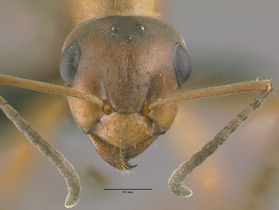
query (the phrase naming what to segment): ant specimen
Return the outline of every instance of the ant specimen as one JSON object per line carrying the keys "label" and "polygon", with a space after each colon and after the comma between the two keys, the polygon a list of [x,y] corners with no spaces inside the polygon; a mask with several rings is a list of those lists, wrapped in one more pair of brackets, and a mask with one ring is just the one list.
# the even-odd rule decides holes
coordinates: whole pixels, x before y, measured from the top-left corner
{"label": "ant specimen", "polygon": [[[98,18],[89,19],[81,23],[70,33],[65,42],[60,63],[60,73],[67,87],[3,75],[0,75],[0,83],[27,89],[67,96],[71,112],[78,127],[87,135],[97,151],[107,163],[121,170],[127,170],[137,166],[129,164],[129,160],[143,152],[160,135],[164,134],[171,126],[177,111],[177,102],[199,98],[219,96],[250,91],[259,91],[260,95],[256,98],[215,136],[213,140],[208,143],[188,160],[181,164],[173,173],[169,179],[169,187],[172,193],[184,197],[190,197],[193,191],[181,184],[189,174],[209,156],[215,152],[219,145],[223,144],[229,136],[252,112],[260,106],[272,90],[272,85],[270,80],[245,82],[189,91],[180,91],[181,87],[189,77],[191,72],[191,63],[184,40],[178,32],[171,26],[157,17],[157,13],[143,9],[147,1],[140,3],[135,3],[119,1],[112,1],[103,7],[110,8],[110,12]],[[43,139],[4,99],[0,96],[0,107],[6,115],[16,126],[59,170],[68,185],[68,194],[65,205],[68,209],[78,203],[81,191],[79,178],[72,165],[50,144]],[[124,7],[128,10],[119,12],[119,6]]]}

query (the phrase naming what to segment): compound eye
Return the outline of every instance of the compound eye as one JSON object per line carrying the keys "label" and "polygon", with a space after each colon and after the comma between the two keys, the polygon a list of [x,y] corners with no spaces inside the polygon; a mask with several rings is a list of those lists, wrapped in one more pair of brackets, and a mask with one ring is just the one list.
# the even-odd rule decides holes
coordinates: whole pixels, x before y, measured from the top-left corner
{"label": "compound eye", "polygon": [[81,54],[79,45],[77,42],[73,42],[65,49],[61,57],[60,62],[60,73],[62,77],[62,79],[68,84],[66,85],[71,85],[74,79],[77,72],[78,67],[80,60],[80,56]]}
{"label": "compound eye", "polygon": [[191,63],[189,55],[186,49],[179,43],[177,43],[174,50],[174,66],[178,82],[178,83],[181,87],[183,83],[189,78],[191,71]]}

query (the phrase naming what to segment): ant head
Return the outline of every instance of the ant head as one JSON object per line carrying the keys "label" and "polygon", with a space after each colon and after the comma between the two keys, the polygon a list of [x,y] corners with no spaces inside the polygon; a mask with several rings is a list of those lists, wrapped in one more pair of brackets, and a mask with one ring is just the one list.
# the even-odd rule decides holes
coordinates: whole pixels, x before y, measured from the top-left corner
{"label": "ant head", "polygon": [[[72,113],[77,124],[90,138],[98,151],[107,162],[118,168],[128,168],[127,160],[139,154],[151,144],[157,136],[166,132],[173,122],[177,108],[176,104],[160,106],[149,112],[144,111],[144,107],[156,99],[175,93],[188,78],[191,70],[190,60],[182,37],[169,25],[161,20],[145,17],[110,16],[85,22],[74,29],[67,39],[65,43],[60,65],[60,72],[67,85],[77,90],[98,96],[104,101],[108,108],[101,107],[79,99],[69,98],[69,102]],[[119,159],[115,153],[112,157],[112,150],[118,154]]]}

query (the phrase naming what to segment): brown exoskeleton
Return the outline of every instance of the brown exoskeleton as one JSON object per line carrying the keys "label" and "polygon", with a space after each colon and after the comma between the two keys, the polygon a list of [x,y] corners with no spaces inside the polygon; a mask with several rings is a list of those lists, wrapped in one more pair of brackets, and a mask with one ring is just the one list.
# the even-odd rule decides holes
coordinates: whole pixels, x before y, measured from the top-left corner
{"label": "brown exoskeleton", "polygon": [[190,75],[191,66],[184,42],[180,35],[170,26],[161,20],[148,17],[134,17],[111,16],[90,20],[78,26],[68,37],[65,43],[64,52],[61,58],[60,70],[63,79],[71,88],[94,95],[105,102],[105,108],[80,99],[69,97],[69,103],[74,119],[83,132],[87,134],[100,155],[110,164],[119,169],[128,169],[133,166],[129,165],[128,160],[143,152],[158,136],[166,132],[173,122],[177,108],[177,104],[170,104],[157,107],[149,112],[144,108],[156,99],[175,93]]}
{"label": "brown exoskeleton", "polygon": [[[129,164],[129,160],[143,152],[158,136],[164,134],[170,127],[175,117],[177,109],[176,102],[197,98],[224,95],[249,91],[261,91],[260,95],[207,144],[188,161],[182,164],[173,174],[169,180],[170,190],[175,194],[186,197],[191,195],[191,190],[181,185],[186,176],[216,150],[252,111],[259,107],[272,89],[271,81],[253,81],[184,92],[180,91],[182,85],[190,75],[191,67],[189,56],[183,39],[174,28],[159,18],[155,10],[155,2],[146,0],[140,1],[106,0],[108,1],[92,1],[90,6],[103,9],[102,14],[94,18],[88,17],[71,32],[64,44],[60,65],[60,73],[67,86],[65,87],[0,75],[0,83],[67,96],[72,114],[77,124],[88,136],[98,152],[106,162],[119,169],[126,170],[136,166]],[[66,206],[71,208],[78,202],[81,190],[78,176],[70,163],[35,131],[29,125],[4,99],[0,96],[0,107],[5,113],[27,137],[34,144],[43,152],[60,171],[66,180],[69,190]],[[88,12],[91,7],[86,7]]]}

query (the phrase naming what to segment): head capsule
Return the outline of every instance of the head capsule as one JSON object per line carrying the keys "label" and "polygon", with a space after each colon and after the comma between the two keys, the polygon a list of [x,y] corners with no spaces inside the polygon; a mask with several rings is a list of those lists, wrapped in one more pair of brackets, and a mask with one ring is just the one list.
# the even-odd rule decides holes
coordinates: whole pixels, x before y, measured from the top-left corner
{"label": "head capsule", "polygon": [[156,99],[175,93],[188,78],[191,70],[190,60],[182,36],[168,24],[161,20],[148,17],[126,16],[110,16],[97,19],[91,19],[77,26],[69,35],[64,45],[64,51],[61,57],[60,70],[63,80],[71,87],[80,91],[92,94],[99,97],[113,109],[109,111],[86,101],[69,97],[68,99],[71,111],[76,123],[88,136],[101,156],[109,163],[115,167],[125,169],[132,167],[127,161],[142,152],[160,135],[165,133],[171,125],[175,117],[177,108],[177,104],[163,105],[147,113],[143,109],[145,105]]}

